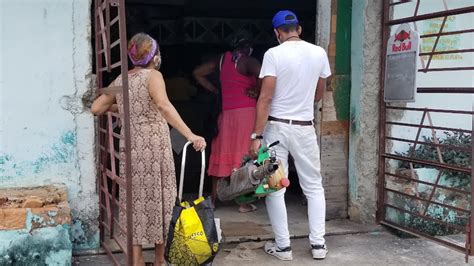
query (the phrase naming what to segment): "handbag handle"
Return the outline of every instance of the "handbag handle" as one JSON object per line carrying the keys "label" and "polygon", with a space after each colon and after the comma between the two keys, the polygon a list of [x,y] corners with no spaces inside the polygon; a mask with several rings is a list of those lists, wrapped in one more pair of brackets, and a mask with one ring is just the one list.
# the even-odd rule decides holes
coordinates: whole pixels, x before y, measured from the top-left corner
{"label": "handbag handle", "polygon": [[[183,189],[184,177],[185,169],[186,157],[187,149],[190,144],[192,144],[192,142],[188,141],[184,146],[182,154],[181,168],[180,175],[179,189],[178,198],[180,203],[182,200]],[[205,151],[204,149],[201,153],[201,170],[200,179],[199,192],[199,196],[200,198],[203,194],[204,179],[205,171]]]}

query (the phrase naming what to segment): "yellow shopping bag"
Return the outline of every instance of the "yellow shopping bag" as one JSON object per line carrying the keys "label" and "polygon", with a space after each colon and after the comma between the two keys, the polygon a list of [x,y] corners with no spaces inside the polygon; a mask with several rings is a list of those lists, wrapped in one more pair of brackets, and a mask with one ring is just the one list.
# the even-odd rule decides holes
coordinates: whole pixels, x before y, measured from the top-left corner
{"label": "yellow shopping bag", "polygon": [[[170,225],[165,254],[168,263],[175,265],[200,265],[212,262],[219,249],[218,236],[211,202],[211,198],[203,199],[202,194],[204,171],[202,167],[199,198],[192,202],[181,202],[184,173],[184,164],[187,144],[184,148],[178,198],[177,203],[173,210],[173,215]],[[204,151],[202,154],[204,166]]]}

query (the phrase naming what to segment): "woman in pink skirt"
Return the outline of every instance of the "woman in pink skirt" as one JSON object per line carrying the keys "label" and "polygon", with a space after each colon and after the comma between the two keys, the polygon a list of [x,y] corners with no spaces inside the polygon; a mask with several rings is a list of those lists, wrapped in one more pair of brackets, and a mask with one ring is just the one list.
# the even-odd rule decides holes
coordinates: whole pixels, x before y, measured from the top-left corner
{"label": "woman in pink skirt", "polygon": [[[260,62],[255,58],[250,56],[252,52],[251,41],[247,32],[241,32],[236,35],[235,41],[232,43],[233,51],[226,52],[219,57],[219,60],[208,62],[196,68],[193,74],[200,85],[212,92],[219,94],[219,89],[208,80],[207,76],[219,69],[220,71],[220,77],[222,104],[222,112],[219,117],[218,122],[218,134],[212,143],[212,150],[209,162],[208,175],[213,176],[212,198],[215,203],[217,192],[216,190],[217,179],[227,177],[231,175],[233,169],[240,167],[243,156],[247,154],[256,117],[256,100],[260,84],[258,78],[261,66]],[[245,204],[240,206],[239,211],[244,212],[255,211],[257,207],[252,204]]]}

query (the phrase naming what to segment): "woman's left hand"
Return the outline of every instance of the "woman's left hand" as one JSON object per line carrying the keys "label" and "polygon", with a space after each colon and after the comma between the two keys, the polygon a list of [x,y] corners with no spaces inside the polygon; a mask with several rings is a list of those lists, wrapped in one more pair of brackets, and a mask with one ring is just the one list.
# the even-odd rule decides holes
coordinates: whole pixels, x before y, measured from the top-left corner
{"label": "woman's left hand", "polygon": [[204,138],[200,136],[195,135],[193,134],[188,140],[192,142],[193,144],[193,148],[197,151],[201,151],[205,150],[206,146],[206,142]]}

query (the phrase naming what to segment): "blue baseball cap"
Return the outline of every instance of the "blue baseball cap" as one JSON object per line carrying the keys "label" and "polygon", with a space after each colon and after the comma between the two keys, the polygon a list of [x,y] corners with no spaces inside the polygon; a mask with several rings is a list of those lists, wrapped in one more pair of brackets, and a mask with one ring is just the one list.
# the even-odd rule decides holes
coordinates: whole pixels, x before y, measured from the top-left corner
{"label": "blue baseball cap", "polygon": [[[295,25],[299,24],[297,16],[291,11],[287,10],[283,10],[276,13],[272,20],[273,28],[277,28],[282,26],[285,25]],[[287,18],[287,17],[292,17],[288,19]]]}

